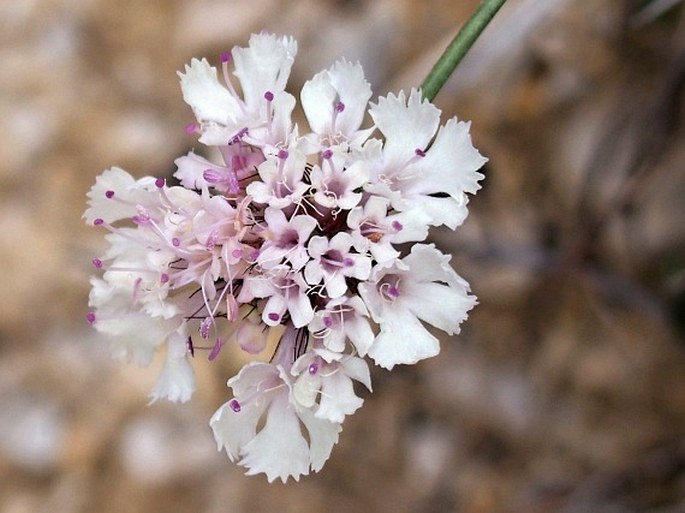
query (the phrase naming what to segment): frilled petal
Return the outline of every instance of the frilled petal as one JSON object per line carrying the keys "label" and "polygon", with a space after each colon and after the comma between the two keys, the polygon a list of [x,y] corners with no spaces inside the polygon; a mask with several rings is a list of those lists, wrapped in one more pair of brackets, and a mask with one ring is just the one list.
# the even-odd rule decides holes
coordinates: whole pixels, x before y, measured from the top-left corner
{"label": "frilled petal", "polygon": [[390,370],[397,364],[413,364],[423,359],[437,355],[440,349],[439,342],[437,338],[430,334],[417,318],[408,308],[399,306],[387,312],[381,324],[381,331],[374,341],[369,350],[368,354],[374,360],[376,364]]}
{"label": "frilled petal", "polygon": [[460,198],[463,193],[475,194],[480,188],[478,181],[483,179],[484,175],[477,172],[487,161],[473,146],[469,132],[470,123],[459,121],[455,118],[451,118],[439,131],[434,142],[423,158],[419,159],[414,165],[416,173],[421,179],[414,179],[406,190],[410,192],[428,194],[444,192],[455,198]]}
{"label": "frilled petal", "polygon": [[305,83],[301,93],[301,102],[311,128],[315,133],[322,135],[334,135],[339,132],[347,137],[352,137],[359,128],[363,120],[367,104],[372,94],[369,83],[365,80],[363,70],[359,63],[353,64],[345,60],[337,61],[330,69],[316,74],[311,80]]}
{"label": "frilled petal", "polygon": [[262,33],[251,35],[248,48],[233,48],[232,53],[235,64],[235,74],[239,79],[248,109],[252,110],[263,102],[264,95],[267,91],[275,94],[284,90],[297,52],[297,42],[291,37],[281,37],[271,34]]}
{"label": "frilled petal", "polygon": [[387,165],[392,166],[401,164],[414,154],[416,149],[424,150],[434,136],[439,124],[440,110],[428,101],[422,99],[420,92],[412,89],[408,101],[403,90],[397,96],[390,94],[386,97],[380,97],[377,104],[373,104],[369,111],[377,127],[383,134],[386,140],[383,148],[384,158]]}
{"label": "frilled petal", "polygon": [[158,196],[155,187],[155,180],[152,176],[136,180],[127,171],[114,167],[105,171],[97,177],[94,185],[87,194],[89,207],[85,212],[83,216],[87,223],[91,223],[98,218],[107,223],[113,223],[119,220],[131,217],[137,213],[136,206],[138,204],[148,207],[156,201]]}
{"label": "frilled petal", "polygon": [[266,402],[253,401],[244,406],[239,412],[235,412],[232,408],[232,401],[228,401],[221,406],[213,415],[210,421],[210,425],[217,443],[218,450],[224,448],[231,461],[235,461],[240,458],[240,449],[251,440],[255,437],[257,424],[266,407]]}
{"label": "frilled petal", "polygon": [[240,106],[235,97],[229,92],[227,88],[220,84],[217,75],[217,70],[205,59],[199,60],[194,58],[189,65],[185,65],[185,73],[179,72],[180,82],[184,100],[192,109],[199,122],[212,122],[224,125],[239,112]]}
{"label": "frilled petal", "polygon": [[260,473],[265,473],[269,482],[279,478],[285,483],[288,478],[292,477],[297,481],[301,475],[309,474],[309,447],[301,432],[299,419],[293,407],[288,400],[286,391],[278,395],[271,403],[267,413],[265,425],[260,432],[242,448],[241,453],[243,457],[239,464],[248,468],[247,475],[254,475]]}
{"label": "frilled petal", "polygon": [[352,414],[363,404],[363,400],[354,393],[353,384],[351,378],[345,374],[344,369],[340,369],[340,371],[333,373],[322,380],[322,393],[319,407],[316,412],[316,417],[339,423],[343,422],[346,415]]}
{"label": "frilled petal", "polygon": [[311,467],[314,472],[319,472],[329,457],[333,447],[337,442],[342,428],[340,424],[323,419],[316,418],[310,410],[304,409],[299,414],[300,419],[307,429],[309,436],[309,455]]}

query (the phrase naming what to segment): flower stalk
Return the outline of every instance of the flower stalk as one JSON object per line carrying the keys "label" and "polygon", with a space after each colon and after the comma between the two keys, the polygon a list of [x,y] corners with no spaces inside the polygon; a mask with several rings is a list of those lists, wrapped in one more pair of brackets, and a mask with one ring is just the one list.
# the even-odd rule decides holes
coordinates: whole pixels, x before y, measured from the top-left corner
{"label": "flower stalk", "polygon": [[479,7],[454,38],[421,84],[421,90],[424,98],[432,101],[485,28],[507,0],[483,0]]}

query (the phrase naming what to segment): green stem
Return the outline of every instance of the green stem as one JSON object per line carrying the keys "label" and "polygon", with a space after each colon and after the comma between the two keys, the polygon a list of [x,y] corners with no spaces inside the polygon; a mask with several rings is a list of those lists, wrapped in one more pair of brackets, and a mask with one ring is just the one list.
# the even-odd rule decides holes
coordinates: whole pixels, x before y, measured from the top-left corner
{"label": "green stem", "polygon": [[484,29],[507,0],[483,0],[479,7],[458,33],[433,67],[421,85],[422,95],[431,102]]}

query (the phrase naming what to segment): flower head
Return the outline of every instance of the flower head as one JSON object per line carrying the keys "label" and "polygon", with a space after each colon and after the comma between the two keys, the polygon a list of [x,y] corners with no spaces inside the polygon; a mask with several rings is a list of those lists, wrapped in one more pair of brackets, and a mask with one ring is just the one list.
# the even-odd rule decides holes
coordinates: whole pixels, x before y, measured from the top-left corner
{"label": "flower head", "polygon": [[[439,342],[426,325],[454,334],[475,303],[467,283],[449,267],[449,257],[424,242],[431,226],[458,227],[467,215],[468,195],[476,192],[484,159],[471,144],[469,124],[452,119],[440,127],[440,111],[415,91],[382,97],[369,106],[371,90],[359,64],[341,60],[306,83],[299,96],[311,131],[307,133],[290,121],[296,98],[285,90],[298,45],[292,38],[261,34],[252,36],[246,48],[235,48],[221,58],[221,73],[206,60],[193,59],[180,75],[183,96],[198,120],[190,132],[198,134],[200,143],[218,149],[219,163],[192,152],[176,159],[178,187],[152,177],[137,179],[117,167],[102,173],[89,193],[85,221],[108,231],[109,251],[92,262],[101,276],[91,280],[89,323],[111,337],[113,355],[147,366],[158,350],[167,352],[161,376],[151,392],[152,399],[188,400],[195,388],[191,360],[203,351],[210,361],[220,358],[225,344],[234,344],[248,355],[261,354],[276,343],[271,360],[248,363],[228,383],[234,396],[216,411],[210,423],[219,447],[251,474],[265,473],[268,480],[296,478],[321,469],[338,439],[343,421],[363,404],[359,383],[372,390],[366,356],[382,367],[414,363],[439,353]],[[363,127],[367,112],[375,124]]]}

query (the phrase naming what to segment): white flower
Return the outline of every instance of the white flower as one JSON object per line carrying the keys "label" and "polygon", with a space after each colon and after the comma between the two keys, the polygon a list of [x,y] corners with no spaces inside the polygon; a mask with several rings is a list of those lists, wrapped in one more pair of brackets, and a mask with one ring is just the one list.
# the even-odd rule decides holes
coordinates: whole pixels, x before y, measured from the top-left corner
{"label": "white flower", "polygon": [[352,380],[360,381],[367,389],[371,390],[370,372],[366,363],[362,358],[349,355],[344,355],[324,349],[315,349],[300,357],[294,364],[292,370],[293,375],[297,376],[293,389],[293,393],[297,403],[306,408],[315,407],[315,417],[333,422],[342,423],[346,415],[353,414],[364,402],[354,392]]}
{"label": "white flower", "polygon": [[262,309],[262,321],[269,326],[281,325],[287,311],[295,327],[299,328],[308,324],[313,319],[313,310],[309,299],[306,294],[308,288],[301,274],[292,272],[290,268],[284,265],[279,265],[270,269],[264,274],[246,277],[241,290],[237,298],[239,302],[248,302],[255,298],[268,298]]}
{"label": "white flower", "polygon": [[310,239],[308,249],[311,259],[304,268],[304,277],[310,285],[316,285],[322,282],[330,298],[335,298],[342,296],[347,290],[346,278],[350,277],[362,280],[368,278],[371,268],[371,260],[367,257],[350,251],[353,242],[351,236],[344,232],[339,232],[329,240],[325,237],[315,236]]}
{"label": "white flower", "polygon": [[369,175],[365,165],[362,161],[353,162],[348,168],[343,169],[340,161],[336,166],[335,161],[339,161],[338,154],[332,154],[330,158],[325,159],[321,166],[314,167],[311,173],[311,182],[314,189],[314,201],[325,208],[350,210],[358,204],[362,197],[361,189],[368,181]]}
{"label": "white flower", "polygon": [[282,210],[269,207],[264,211],[264,219],[266,226],[264,235],[265,239],[257,259],[258,263],[266,268],[274,267],[284,259],[289,262],[294,270],[300,270],[310,258],[304,246],[316,225],[316,220],[309,215],[295,215],[288,220]]}
{"label": "white flower", "polygon": [[246,192],[255,202],[265,204],[279,209],[283,209],[299,201],[309,187],[303,180],[306,163],[306,158],[304,154],[296,150],[282,150],[275,156],[271,156],[257,168],[262,181],[255,181],[248,185]]}
{"label": "white flower", "polygon": [[[248,475],[264,472],[269,482],[279,477],[284,483],[291,476],[297,481],[301,475],[308,475],[310,466],[315,472],[321,469],[337,439],[341,428],[340,424],[316,418],[305,409],[298,410],[290,398],[290,379],[283,369],[267,363],[252,362],[243,367],[239,374],[229,380],[228,385],[233,389],[234,397],[215,412],[210,422],[219,449],[224,448],[232,462],[239,458],[239,464],[246,467]],[[302,434],[302,423],[308,432],[309,444]],[[258,432],[258,426],[262,418],[266,418],[263,427]]]}
{"label": "white flower", "polygon": [[[389,197],[393,207],[401,211],[419,207],[429,216],[431,225],[446,225],[453,230],[462,223],[466,216],[467,193],[475,193],[480,187],[477,182],[484,176],[476,171],[487,161],[472,145],[469,133],[469,124],[452,119],[435,134],[438,128],[440,111],[426,100],[422,100],[419,92],[413,89],[408,100],[402,92],[397,96],[390,95],[386,98],[379,98],[379,102],[370,109],[370,113],[385,138],[381,160],[369,165],[377,177],[378,183],[369,187],[372,192]],[[441,192],[448,197],[440,197]],[[435,135],[435,140],[429,145]]]}
{"label": "white flower", "polygon": [[467,283],[453,271],[449,264],[450,257],[442,254],[433,245],[415,244],[408,256],[389,265],[379,265],[374,268],[370,281],[359,284],[359,291],[373,318],[380,325],[380,332],[369,349],[369,356],[380,366],[390,369],[397,364],[413,364],[425,358],[437,355],[439,351],[439,341],[420,323],[423,321],[450,334],[458,333],[461,322],[466,319],[467,313],[476,303],[475,297],[468,294],[469,288]]}
{"label": "white flower", "polygon": [[[186,66],[185,73],[179,73],[184,100],[191,106],[200,124],[201,132],[200,142],[210,145],[225,145],[237,138],[248,136],[258,145],[275,144],[286,141],[290,124],[290,116],[296,100],[284,90],[297,49],[297,43],[291,38],[281,38],[268,34],[260,34],[251,36],[248,48],[234,48],[230,54],[224,57],[224,76],[226,87],[219,82],[216,68],[210,66],[206,59],[192,59],[190,66]],[[244,98],[238,96],[228,75],[228,62],[231,56],[235,62],[235,74],[239,81]]]}
{"label": "white flower", "polygon": [[348,338],[360,356],[365,357],[375,337],[374,333],[369,324],[367,308],[358,296],[344,297],[329,300],[324,308],[317,311],[312,321],[309,325],[309,329],[313,336],[322,340],[324,346],[329,350],[341,353],[345,350]]}
{"label": "white flower", "polygon": [[376,261],[380,263],[397,258],[400,254],[392,245],[413,241],[422,241],[427,237],[430,218],[419,208],[408,209],[404,212],[389,214],[389,199],[378,196],[370,196],[363,206],[353,208],[348,215],[347,224],[353,230],[351,234],[353,238],[355,248],[360,252],[365,253],[369,250]]}

